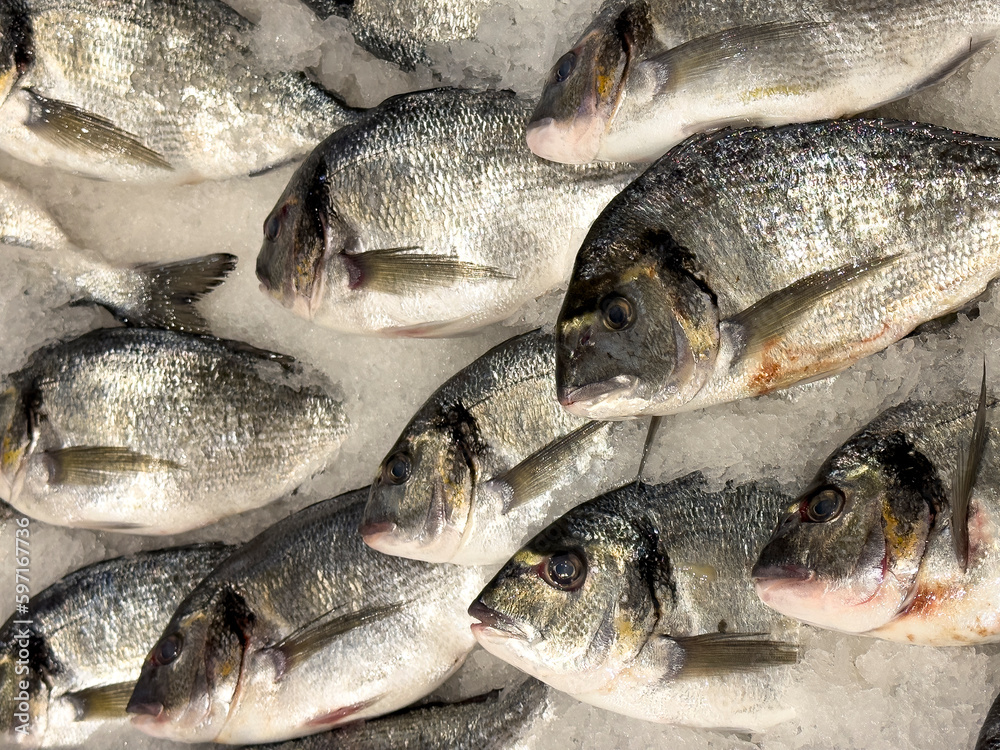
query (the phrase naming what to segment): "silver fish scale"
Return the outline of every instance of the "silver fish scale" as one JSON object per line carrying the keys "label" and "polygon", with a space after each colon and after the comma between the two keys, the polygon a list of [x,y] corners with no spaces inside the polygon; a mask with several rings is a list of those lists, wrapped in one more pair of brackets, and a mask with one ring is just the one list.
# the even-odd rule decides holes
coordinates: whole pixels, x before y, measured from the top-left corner
{"label": "silver fish scale", "polygon": [[717,296],[721,317],[729,317],[771,293],[820,270],[899,253],[905,255],[858,295],[869,296],[871,308],[892,311],[894,286],[915,278],[928,291],[942,280],[991,278],[998,266],[997,249],[1000,238],[1000,141],[957,134],[943,129],[877,120],[855,120],[793,125],[772,129],[748,129],[694,138],[663,158],[618,196],[595,223],[579,255],[575,275],[585,280],[608,272],[606,247],[624,248],[651,228],[663,228],[696,257],[698,272]]}
{"label": "silver fish scale", "polygon": [[354,118],[353,113],[298,73],[267,72],[254,60],[248,46],[253,26],[220,0],[177,0],[169,3],[152,0],[34,0],[28,3],[32,32],[33,63],[16,84],[16,89],[30,88],[44,97],[64,101],[106,118],[164,157],[177,173],[125,163],[102,164],[96,156],[70,152],[27,135],[13,94],[0,112],[0,146],[25,159],[35,150],[53,161],[103,178],[135,177],[153,179],[212,178],[251,173],[304,154],[329,133]]}
{"label": "silver fish scale", "polygon": [[[120,512],[123,520],[162,533],[187,528],[260,505],[288,491],[323,466],[347,432],[341,404],[308,380],[314,376],[272,362],[268,353],[244,349],[233,342],[148,329],[104,329],[39,350],[11,379],[22,394],[36,394],[42,414],[36,456],[30,459],[25,490],[14,504],[35,517],[58,519],[63,514],[72,519],[92,512],[105,517]],[[123,475],[96,486],[51,486],[42,451],[75,446],[123,447],[154,458],[180,463],[180,469]]]}
{"label": "silver fish scale", "polygon": [[[134,681],[150,646],[179,603],[203,577],[236,548],[230,546],[211,544],[146,552],[100,562],[73,572],[32,598],[27,615],[12,615],[0,632],[0,676],[12,668],[18,646],[13,640],[22,628],[13,624],[13,620],[30,620],[33,637],[50,652],[56,670],[45,673],[49,688],[47,716],[34,717],[45,729],[45,742],[49,747],[79,736],[80,731],[88,733],[94,728],[74,726],[72,707],[58,709],[61,698],[67,692]],[[13,697],[0,690],[0,731],[9,732],[12,728],[9,723],[14,712]]]}
{"label": "silver fish scale", "polygon": [[[369,490],[365,488],[311,506],[269,528],[217,568],[178,609],[174,621],[203,607],[222,586],[239,592],[255,616],[243,661],[237,695],[223,726],[216,726],[218,742],[267,741],[313,731],[312,719],[336,708],[372,701],[373,705],[350,716],[354,719],[393,711],[430,692],[459,666],[474,644],[465,609],[490,575],[482,568],[431,564],[384,555],[367,548],[357,531]],[[342,634],[321,645],[303,661],[277,677],[269,647],[331,615],[335,617],[388,605],[403,605],[398,611]]]}

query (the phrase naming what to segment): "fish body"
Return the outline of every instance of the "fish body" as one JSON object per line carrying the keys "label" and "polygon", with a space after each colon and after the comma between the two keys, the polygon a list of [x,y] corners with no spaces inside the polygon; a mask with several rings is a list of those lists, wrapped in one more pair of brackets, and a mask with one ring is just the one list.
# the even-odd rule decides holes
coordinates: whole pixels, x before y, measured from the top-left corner
{"label": "fish body", "polygon": [[[215,543],[146,552],[95,563],[70,574],[30,599],[26,613],[12,615],[0,630],[0,733],[5,743],[20,747],[81,747],[87,736],[105,722],[116,721],[122,725],[128,717],[124,709],[149,647],[178,604],[233,548]],[[24,712],[18,705],[26,702],[30,709]]]}
{"label": "fish body", "polygon": [[416,413],[379,467],[360,529],[368,544],[379,551],[427,561],[478,564],[503,562],[554,513],[567,510],[582,499],[572,493],[571,482],[614,457],[613,436],[623,433],[618,427],[573,416],[559,406],[554,387],[555,343],[551,332],[533,331],[498,345],[444,383]]}
{"label": "fish body", "polygon": [[832,374],[900,339],[921,323],[949,312],[979,294],[1000,271],[1000,181],[1000,141],[919,125],[877,120],[849,120],[744,130],[696,137],[665,156],[618,196],[594,224],[579,253],[557,325],[557,379],[561,403],[575,413],[597,419],[672,413],[759,395],[802,381]]}
{"label": "fish body", "polygon": [[786,665],[795,661],[796,647],[779,639],[795,635],[797,626],[757,602],[748,573],[758,549],[766,538],[774,514],[788,499],[768,485],[750,483],[711,494],[697,473],[662,486],[633,483],[570,510],[518,552],[486,587],[469,610],[480,622],[472,627],[481,645],[493,654],[584,702],[646,720],[695,726],[759,729],[789,718],[792,713],[780,700],[792,672]]}
{"label": "fish body", "polygon": [[187,182],[252,174],[302,156],[331,132],[355,118],[357,113],[297,72],[268,72],[254,59],[248,45],[254,26],[220,0],[16,0],[6,3],[0,19],[0,148],[20,159],[108,180]]}
{"label": "fish body", "polygon": [[547,686],[531,677],[518,684],[457,703],[417,706],[392,715],[272,746],[249,745],[245,750],[324,750],[396,750],[400,748],[449,748],[453,750],[506,750],[520,747],[534,725],[541,722],[550,709],[551,692]]}
{"label": "fish body", "polygon": [[946,1],[872,0],[761,3],[755,0],[727,3],[610,0],[572,48],[555,63],[528,127],[527,140],[533,152],[547,159],[569,163],[653,160],[692,134],[725,126],[776,125],[852,115],[907,95],[942,80],[996,36],[1000,23],[1000,8],[986,0],[966,4],[958,11]]}
{"label": "fish body", "polygon": [[348,332],[406,336],[437,336],[461,333],[507,317],[520,305],[563,282],[571,264],[573,233],[584,231],[600,210],[636,173],[630,166],[563,167],[536,158],[523,145],[522,131],[529,106],[510,91],[476,91],[437,89],[391,98],[352,127],[345,128],[321,144],[298,170],[265,223],[265,240],[256,264],[263,290],[298,314],[324,326]]}
{"label": "fish body", "polygon": [[951,402],[911,401],[888,409],[859,431],[825,461],[812,485],[787,507],[753,571],[762,601],[787,615],[822,627],[908,643],[943,646],[996,641],[1000,636],[1000,471],[997,464],[996,401],[986,408],[988,436],[968,508],[968,563],[965,570],[956,554],[951,489],[962,447],[968,445],[977,409],[975,396],[965,395]]}
{"label": "fish body", "polygon": [[437,566],[379,554],[366,547],[357,532],[368,488],[308,507],[274,525],[228,558],[181,604],[149,654],[129,706],[135,723],[148,734],[186,741],[212,741],[233,744],[275,741],[313,734],[343,723],[392,712],[429,693],[458,668],[474,645],[465,608],[488,577],[488,572],[473,567]]}
{"label": "fish body", "polygon": [[275,360],[280,357],[237,342],[152,329],[118,328],[99,330],[39,349],[0,389],[0,458],[0,495],[20,511],[47,523],[149,534],[175,533],[201,526],[228,515],[264,505],[294,488],[326,464],[347,432],[342,406],[318,375]]}
{"label": "fish body", "polygon": [[1000,750],[1000,699],[995,700],[988,713],[977,739],[977,743],[974,750]]}
{"label": "fish body", "polygon": [[6,262],[16,267],[16,273],[25,273],[24,291],[50,303],[54,298],[70,304],[86,302],[104,306],[118,319],[131,325],[167,328],[192,332],[207,332],[208,325],[192,304],[220,283],[236,265],[237,257],[227,254],[215,254],[170,263],[142,264],[132,267],[116,267],[105,262],[95,253],[75,247],[55,221],[24,192],[0,180],[0,250]]}

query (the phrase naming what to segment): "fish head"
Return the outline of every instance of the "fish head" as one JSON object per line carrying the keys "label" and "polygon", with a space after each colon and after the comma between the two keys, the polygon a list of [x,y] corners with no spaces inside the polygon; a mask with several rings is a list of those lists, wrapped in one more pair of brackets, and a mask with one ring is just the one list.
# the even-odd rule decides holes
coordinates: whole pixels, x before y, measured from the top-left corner
{"label": "fish head", "polygon": [[[0,634],[0,737],[12,742],[19,741],[30,746],[42,746],[47,724],[51,677],[56,670],[45,639],[30,626],[21,626],[9,621]],[[15,728],[27,726],[28,737],[22,736]]]}
{"label": "fish head", "polygon": [[461,548],[464,533],[470,517],[483,449],[474,417],[458,404],[439,408],[431,419],[415,418],[380,465],[373,483],[360,527],[360,531],[366,543],[380,552],[431,562],[449,562]]}
{"label": "fish head", "polygon": [[29,68],[33,60],[33,54],[31,40],[31,26],[27,11],[22,3],[2,3],[0,7],[0,103],[5,102],[16,82]]}
{"label": "fish head", "polygon": [[472,626],[475,637],[486,650],[558,689],[576,694],[599,690],[635,658],[646,642],[655,621],[655,608],[647,578],[643,574],[643,558],[648,548],[641,534],[623,517],[595,511],[591,502],[563,516],[534,538],[507,563],[479,595],[468,611],[480,621]]}
{"label": "fish head", "polygon": [[825,628],[855,633],[868,632],[892,620],[911,602],[916,592],[916,579],[930,532],[946,494],[931,464],[901,432],[882,434],[860,432],[827,460],[810,489],[791,504],[759,556],[752,573],[758,595],[764,603],[783,614]]}
{"label": "fish head", "polygon": [[562,405],[573,414],[594,419],[610,419],[676,411],[693,398],[711,374],[719,346],[719,317],[715,297],[706,286],[680,265],[669,261],[673,253],[658,253],[657,242],[673,243],[669,237],[651,240],[646,247],[610,248],[607,257],[619,271],[582,279],[575,270],[556,324],[556,376],[558,397]]}
{"label": "fish head", "polygon": [[611,128],[623,98],[629,67],[647,33],[648,23],[644,21],[645,3],[631,4],[623,11],[613,3],[599,15],[573,48],[558,59],[549,73],[539,101],[527,125],[526,139],[530,150],[540,157],[557,162],[578,164],[591,162],[598,159],[605,136]]}
{"label": "fish head", "polygon": [[226,585],[210,593],[198,588],[180,607],[144,662],[135,688],[126,710],[133,715],[133,723],[149,735],[190,742],[212,742],[223,728],[236,694],[253,618],[243,598]]}
{"label": "fish head", "polygon": [[263,224],[264,240],[256,262],[256,271],[261,290],[301,317],[311,320],[323,302],[326,291],[327,266],[331,253],[338,254],[353,235],[343,220],[327,206],[327,183],[323,162],[311,157],[300,168]]}
{"label": "fish head", "polygon": [[0,383],[0,497],[10,502],[14,501],[23,482],[32,448],[32,431],[28,411],[24,406],[24,401],[16,388],[10,387],[5,388]]}

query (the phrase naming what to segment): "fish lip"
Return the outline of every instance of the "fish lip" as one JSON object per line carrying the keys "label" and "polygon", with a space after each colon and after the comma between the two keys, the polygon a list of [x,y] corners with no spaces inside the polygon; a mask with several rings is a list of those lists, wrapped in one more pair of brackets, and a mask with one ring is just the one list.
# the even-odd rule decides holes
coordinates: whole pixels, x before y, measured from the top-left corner
{"label": "fish lip", "polygon": [[380,541],[393,538],[398,526],[395,522],[386,520],[382,521],[368,521],[362,520],[357,529],[367,545],[377,550],[380,549]]}
{"label": "fish lip", "polygon": [[558,390],[558,398],[561,405],[572,413],[579,413],[585,415],[596,407],[602,405],[613,397],[633,398],[638,385],[638,379],[634,376],[622,374],[614,377],[580,386],[567,386],[559,385]]}
{"label": "fish lip", "polygon": [[469,615],[480,621],[471,625],[472,633],[479,639],[481,635],[491,633],[498,634],[503,637],[524,641],[529,641],[528,635],[524,630],[514,619],[486,605],[482,601],[477,599],[468,609]]}
{"label": "fish lip", "polygon": [[801,565],[787,564],[770,564],[765,566],[755,565],[751,574],[758,597],[766,603],[767,597],[779,589],[797,586],[815,581],[816,577],[816,571]]}
{"label": "fish lip", "polygon": [[582,135],[578,135],[574,138],[569,137],[576,131],[582,130],[578,126],[574,128],[573,124],[561,125],[552,117],[545,117],[530,122],[526,127],[525,139],[528,147],[536,156],[554,162],[570,164],[586,164],[596,160],[600,149],[601,133],[594,134],[595,128],[583,129]]}
{"label": "fish lip", "polygon": [[163,704],[157,701],[137,701],[132,697],[126,707],[126,713],[133,714],[132,719],[132,723],[137,725],[150,724],[157,724],[164,723],[166,720]]}

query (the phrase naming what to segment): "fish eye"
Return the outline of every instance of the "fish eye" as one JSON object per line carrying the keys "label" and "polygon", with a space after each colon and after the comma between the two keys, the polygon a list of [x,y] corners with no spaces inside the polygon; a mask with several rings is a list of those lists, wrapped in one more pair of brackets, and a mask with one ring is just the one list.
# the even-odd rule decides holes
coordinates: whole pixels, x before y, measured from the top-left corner
{"label": "fish eye", "polygon": [[561,83],[568,79],[575,67],[576,57],[575,53],[571,51],[565,54],[559,61],[554,74],[554,83]]}
{"label": "fish eye", "polygon": [[404,452],[398,452],[393,454],[387,459],[383,465],[383,477],[387,483],[398,485],[405,483],[409,479],[411,472],[411,458]]}
{"label": "fish eye", "polygon": [[564,591],[575,591],[581,587],[586,577],[587,569],[584,560],[577,554],[573,552],[556,553],[549,557],[542,567],[542,577],[549,585]]}
{"label": "fish eye", "polygon": [[276,241],[280,234],[282,226],[282,221],[286,211],[285,205],[270,214],[264,224],[264,234],[266,239],[270,241]]}
{"label": "fish eye", "polygon": [[155,648],[152,654],[152,663],[156,666],[164,666],[174,661],[179,655],[181,651],[183,643],[183,637],[178,633],[174,633],[162,639]]}
{"label": "fish eye", "polygon": [[624,297],[617,294],[612,294],[605,297],[600,304],[604,323],[609,330],[619,331],[626,329],[634,320],[634,308],[630,301]]}
{"label": "fish eye", "polygon": [[825,487],[817,491],[809,498],[805,509],[807,520],[818,523],[827,522],[839,516],[844,506],[844,495],[837,488]]}

